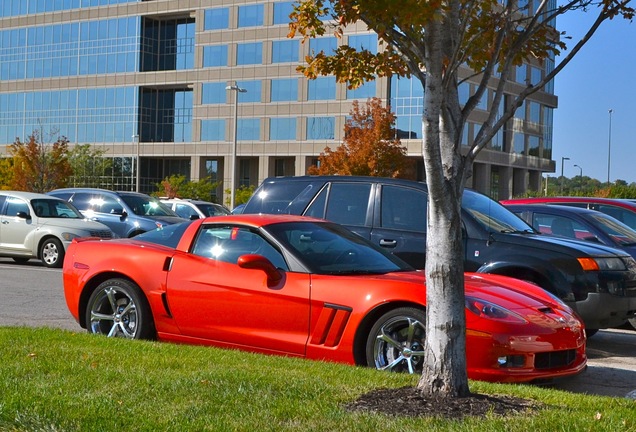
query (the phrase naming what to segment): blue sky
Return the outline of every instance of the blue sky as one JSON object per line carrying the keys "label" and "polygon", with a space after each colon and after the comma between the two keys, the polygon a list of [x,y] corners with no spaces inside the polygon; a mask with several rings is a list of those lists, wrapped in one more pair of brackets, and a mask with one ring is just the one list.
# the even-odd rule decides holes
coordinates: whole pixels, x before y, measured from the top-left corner
{"label": "blue sky", "polygon": [[[608,149],[612,147],[609,168],[610,181],[621,179],[630,183],[636,181],[636,25],[621,18],[605,22],[586,45],[555,79],[555,92],[558,97],[558,107],[554,113],[553,158],[556,162],[556,171],[550,177],[561,176],[561,157],[570,157],[563,164],[563,175],[569,178],[580,175],[581,170],[573,164],[580,165],[583,174],[606,183],[608,175]],[[557,28],[573,36],[580,35],[589,27],[592,14],[575,13],[558,18]],[[609,109],[613,110],[611,117],[611,141],[609,124],[610,118]]]}

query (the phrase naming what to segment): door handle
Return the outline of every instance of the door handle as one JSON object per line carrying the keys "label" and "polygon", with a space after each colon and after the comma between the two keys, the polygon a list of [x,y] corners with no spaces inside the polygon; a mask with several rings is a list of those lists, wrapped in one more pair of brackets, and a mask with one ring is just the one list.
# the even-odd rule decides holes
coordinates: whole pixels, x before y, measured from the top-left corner
{"label": "door handle", "polygon": [[383,247],[392,248],[397,246],[397,242],[396,240],[384,239],[380,239],[379,244],[379,245]]}

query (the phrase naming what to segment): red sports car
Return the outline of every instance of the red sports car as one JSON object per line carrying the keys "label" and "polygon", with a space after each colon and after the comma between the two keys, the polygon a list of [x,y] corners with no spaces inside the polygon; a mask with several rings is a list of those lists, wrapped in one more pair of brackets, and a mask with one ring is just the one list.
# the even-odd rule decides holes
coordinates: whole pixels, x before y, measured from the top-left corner
{"label": "red sports car", "polygon": [[[383,370],[420,372],[422,367],[426,300],[424,275],[342,227],[326,221],[295,216],[237,215],[203,219],[170,226],[131,238],[102,241],[95,239],[76,239],[68,249],[63,270],[65,296],[70,311],[82,327],[93,333],[137,339],[142,338],[198,344],[370,366]],[[468,376],[473,379],[506,382],[523,382],[576,374],[586,367],[584,326],[568,306],[535,285],[510,278],[486,274],[467,274],[465,282]]]}

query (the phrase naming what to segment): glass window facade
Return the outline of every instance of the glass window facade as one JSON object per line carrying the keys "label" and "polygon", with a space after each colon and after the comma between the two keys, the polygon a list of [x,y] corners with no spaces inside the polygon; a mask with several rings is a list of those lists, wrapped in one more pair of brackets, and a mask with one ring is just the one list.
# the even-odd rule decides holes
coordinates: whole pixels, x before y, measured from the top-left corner
{"label": "glass window facade", "polygon": [[237,126],[237,141],[256,141],[260,139],[260,119],[256,118],[246,118],[244,119],[238,119]]}
{"label": "glass window facade", "polygon": [[298,78],[282,78],[280,79],[271,79],[271,101],[275,102],[298,101]]}
{"label": "glass window facade", "polygon": [[247,5],[239,6],[238,11],[238,27],[250,27],[261,26],[263,25],[264,9],[264,4],[257,4],[255,5]]}
{"label": "glass window facade", "polygon": [[270,140],[296,140],[296,127],[297,121],[295,117],[288,118],[270,118]]}
{"label": "glass window facade", "polygon": [[400,139],[422,139],[422,122],[424,95],[424,91],[420,82],[416,79],[399,78],[395,76],[391,78],[391,105],[396,115],[396,126],[397,134]]}
{"label": "glass window facade", "polygon": [[142,71],[185,70],[194,68],[195,23],[193,19],[176,19],[164,20],[144,18],[142,22]]}
{"label": "glass window facade", "polygon": [[210,104],[223,104],[227,102],[227,96],[226,83],[222,82],[217,82],[213,83],[204,83],[202,86],[202,99],[201,103],[205,105]]}
{"label": "glass window facade", "polygon": [[337,39],[334,37],[320,37],[320,38],[309,39],[309,50],[310,54],[317,54],[321,51],[328,55],[334,53],[337,48]]}
{"label": "glass window facade", "polygon": [[279,40],[273,41],[272,46],[272,63],[279,63],[298,62],[299,58],[299,40]]}
{"label": "glass window facade", "polygon": [[239,88],[246,90],[246,92],[240,92],[238,98],[238,103],[252,103],[261,101],[261,87],[262,85],[260,80],[256,80],[252,81],[239,81],[237,84]]}
{"label": "glass window facade", "polygon": [[308,81],[308,100],[336,100],[336,79],[332,75],[327,77],[321,77]]}
{"label": "glass window facade", "polygon": [[204,30],[214,30],[227,29],[229,26],[229,8],[216,8],[214,9],[206,9],[204,16]]}
{"label": "glass window facade", "polygon": [[291,22],[289,16],[293,10],[293,6],[294,2],[288,1],[283,2],[278,2],[274,3],[273,10],[273,25],[287,25]]}
{"label": "glass window facade", "polygon": [[191,141],[193,100],[191,89],[166,89],[142,88],[140,94],[140,142],[184,142]]}
{"label": "glass window facade", "polygon": [[225,141],[225,135],[226,123],[224,119],[209,119],[201,121],[201,141]]}
{"label": "glass window facade", "polygon": [[43,78],[138,71],[137,66],[140,50],[138,30],[139,18],[132,17],[106,20],[33,27],[0,31],[0,80],[9,80]]}
{"label": "glass window facade", "polygon": [[138,2],[139,0],[48,0],[2,0],[0,3],[0,17],[7,17],[48,12],[60,11],[98,6],[103,6],[127,3]]}
{"label": "glass window facade", "polygon": [[49,128],[57,130],[59,135],[67,137],[71,143],[79,143],[130,142],[135,130],[138,114],[136,106],[138,89],[134,87],[79,89],[55,91],[20,93],[8,93],[0,94],[0,144],[12,144],[18,136],[23,140],[35,131],[43,128],[47,133]]}
{"label": "glass window facade", "polygon": [[372,98],[376,96],[376,81],[370,81],[365,83],[359,87],[355,89],[347,89],[347,99],[358,99],[362,100]]}
{"label": "glass window facade", "polygon": [[256,42],[252,43],[243,43],[237,45],[237,57],[236,64],[241,65],[262,64],[262,42]]}
{"label": "glass window facade", "polygon": [[208,46],[203,46],[203,67],[216,67],[227,66],[228,62],[228,49],[227,45],[212,45]]}
{"label": "glass window facade", "polygon": [[348,45],[353,48],[359,51],[365,50],[369,51],[374,54],[377,54],[378,39],[376,34],[369,34],[367,35],[353,35],[349,36],[348,41]]}
{"label": "glass window facade", "polygon": [[307,117],[307,140],[333,140],[335,136],[335,117]]}

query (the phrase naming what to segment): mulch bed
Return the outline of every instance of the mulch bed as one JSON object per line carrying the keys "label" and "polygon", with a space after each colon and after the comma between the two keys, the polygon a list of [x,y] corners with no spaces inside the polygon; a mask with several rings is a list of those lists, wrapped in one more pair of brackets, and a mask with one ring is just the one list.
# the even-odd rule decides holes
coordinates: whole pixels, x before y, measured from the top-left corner
{"label": "mulch bed", "polygon": [[452,419],[458,419],[468,416],[482,417],[491,414],[503,416],[517,415],[538,409],[538,404],[534,401],[507,396],[477,394],[473,393],[466,397],[448,397],[437,395],[429,395],[421,393],[414,387],[405,387],[396,389],[379,389],[363,395],[357,400],[347,405],[347,409],[351,411],[359,411],[374,412],[396,416],[434,416]]}

